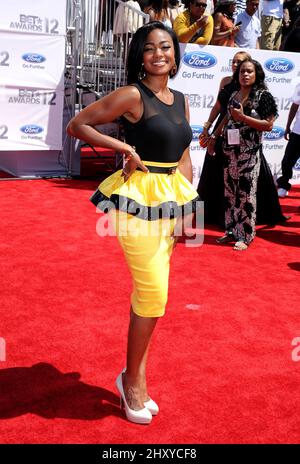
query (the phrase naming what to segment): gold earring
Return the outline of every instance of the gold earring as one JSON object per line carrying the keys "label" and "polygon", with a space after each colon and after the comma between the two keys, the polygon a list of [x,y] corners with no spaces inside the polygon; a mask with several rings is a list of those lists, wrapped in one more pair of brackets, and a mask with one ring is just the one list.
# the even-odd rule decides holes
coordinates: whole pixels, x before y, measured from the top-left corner
{"label": "gold earring", "polygon": [[145,78],[146,76],[146,72],[144,68],[144,63],[142,63],[141,68],[138,74],[138,79],[141,80]]}
{"label": "gold earring", "polygon": [[173,77],[177,72],[177,66],[175,62],[174,65],[170,71],[170,77]]}

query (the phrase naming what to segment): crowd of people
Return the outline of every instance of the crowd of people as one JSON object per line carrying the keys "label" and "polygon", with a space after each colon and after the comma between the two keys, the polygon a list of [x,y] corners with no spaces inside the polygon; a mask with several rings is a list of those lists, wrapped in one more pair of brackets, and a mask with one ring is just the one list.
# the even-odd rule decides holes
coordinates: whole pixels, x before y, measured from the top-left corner
{"label": "crowd of people", "polygon": [[[232,64],[234,73],[241,62],[246,59],[255,69],[264,81],[264,73],[247,52],[256,49],[300,51],[300,42],[297,38],[300,31],[300,0],[222,0],[129,0],[127,3],[149,15],[151,21],[158,21],[174,31],[180,43],[208,44],[222,46],[244,48],[246,52],[239,52],[234,56]],[[205,201],[205,221],[224,227],[229,220],[229,214],[233,215],[233,204],[226,213],[226,209],[237,192],[229,192],[229,186],[233,185],[233,178],[227,179],[233,169],[225,170],[224,165],[226,147],[224,143],[225,121],[228,110],[228,103],[233,91],[240,91],[238,79],[228,75],[220,84],[220,93],[208,121],[204,126],[202,137],[209,139],[209,144],[202,171],[198,191],[201,199]],[[244,244],[248,245],[255,235],[255,223],[270,223],[275,224],[285,219],[281,211],[277,195],[283,197],[287,195],[290,188],[289,180],[292,176],[292,169],[298,158],[298,152],[295,147],[299,137],[287,127],[285,138],[289,140],[282,166],[283,174],[278,180],[278,193],[275,186],[270,169],[262,151],[260,139],[262,131],[257,129],[257,123],[254,123],[255,128],[242,129],[240,121],[235,121],[232,115],[236,110],[230,111],[228,120],[234,128],[237,124],[241,133],[246,132],[247,145],[249,137],[255,139],[255,157],[255,173],[249,188],[256,192],[255,202],[247,197],[246,207],[249,214],[244,214],[244,220],[249,222],[248,227],[252,239],[244,237]],[[254,89],[246,99],[246,106],[257,104],[260,109],[267,94],[269,99],[273,98],[267,91],[265,83],[261,83],[260,89],[255,82]],[[297,97],[291,108],[288,127],[296,115]],[[211,144],[215,144],[214,159],[209,154]],[[213,133],[207,132],[217,118]],[[274,120],[277,115],[275,103],[272,108]],[[257,96],[254,103],[254,92]],[[242,213],[235,210],[236,215]],[[271,125],[266,123],[266,129]],[[257,98],[261,95],[260,103]],[[258,118],[263,119],[261,113]],[[232,235],[238,237],[240,233]],[[241,147],[242,138],[239,141]],[[222,121],[223,125],[218,126]],[[226,192],[224,197],[224,187]]]}
{"label": "crowd of people", "polygon": [[[297,91],[293,97],[284,138],[289,141],[282,161],[282,175],[275,186],[271,172],[262,150],[261,137],[262,132],[270,129],[277,116],[277,109],[272,95],[267,91],[263,69],[250,55],[251,49],[260,48],[270,50],[287,50],[296,52],[300,50],[300,40],[297,40],[300,30],[300,0],[134,0],[127,0],[127,5],[148,14],[151,22],[158,21],[175,33],[179,42],[203,45],[207,44],[245,49],[236,53],[233,58],[232,65],[233,75],[223,78],[220,84],[219,95],[201,134],[200,143],[206,140],[208,145],[198,189],[201,200],[205,201],[205,218],[207,223],[212,223],[226,228],[226,236],[218,243],[227,242],[229,237],[244,244],[238,247],[245,249],[255,236],[255,224],[275,224],[286,219],[282,213],[278,199],[287,195],[291,185],[292,170],[298,158],[299,130],[299,98]],[[255,80],[252,91],[243,94],[242,85],[235,73],[243,60],[255,69],[252,74],[260,77],[260,84]],[[237,200],[235,181],[241,177],[240,165],[233,165],[237,155],[237,150],[243,152],[248,148],[248,160],[245,164],[247,173],[242,179],[247,189],[242,202],[241,197]],[[230,108],[233,91],[243,95],[242,105],[243,121],[236,120],[238,108]],[[243,227],[248,230],[249,236],[236,232],[232,233],[233,216],[244,218]],[[240,139],[234,148],[226,143],[226,132],[238,127]],[[264,107],[266,98],[273,112],[266,115]],[[254,119],[259,119],[265,123],[250,120],[249,106],[255,113]],[[128,27],[133,34],[140,25],[131,23]],[[117,8],[116,17],[119,9],[125,9],[123,4]],[[290,127],[295,117],[295,123],[291,132]],[[238,201],[239,207],[233,205],[232,201]],[[249,152],[253,152],[254,157],[251,161]],[[216,120],[213,131],[209,131]],[[239,183],[239,194],[243,195]],[[254,109],[255,104],[259,110]]]}
{"label": "crowd of people", "polygon": [[[149,15],[151,21],[159,21],[168,27],[172,27],[181,43],[194,43],[204,45],[209,44],[223,46],[245,48],[259,48],[269,50],[282,50],[296,52],[300,52],[300,0],[194,0],[126,0],[128,5]],[[122,27],[129,34],[134,33],[139,26],[138,22],[122,18]],[[124,12],[124,8],[120,4],[115,14],[119,18],[121,10],[128,18],[128,13]],[[113,30],[116,34],[119,30],[119,19],[114,22]]]}

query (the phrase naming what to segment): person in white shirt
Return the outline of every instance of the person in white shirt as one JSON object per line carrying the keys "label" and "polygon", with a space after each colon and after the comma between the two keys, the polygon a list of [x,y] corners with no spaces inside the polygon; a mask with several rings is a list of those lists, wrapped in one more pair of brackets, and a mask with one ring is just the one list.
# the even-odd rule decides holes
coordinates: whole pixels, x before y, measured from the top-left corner
{"label": "person in white shirt", "polygon": [[143,17],[139,13],[141,10],[140,6],[138,2],[139,1],[129,0],[124,4],[119,4],[116,10],[113,27],[113,33],[119,35],[127,34],[131,34],[135,33],[137,29],[143,25]]}
{"label": "person in white shirt", "polygon": [[241,23],[240,28],[235,37],[235,46],[242,48],[248,48],[252,49],[259,48],[259,40],[258,40],[261,35],[261,28],[260,21],[256,14],[259,7],[259,0],[247,0],[246,5],[246,10],[239,13],[236,19],[236,24]]}
{"label": "person in white shirt", "polygon": [[[289,113],[285,133],[285,139],[289,141],[286,147],[284,156],[281,163],[282,172],[282,176],[277,179],[278,193],[278,197],[285,197],[292,186],[289,182],[293,175],[293,168],[300,156],[300,111],[299,107],[300,103],[300,82],[296,87],[292,99],[292,104]],[[295,121],[291,132],[290,127],[295,117]]]}
{"label": "person in white shirt", "polygon": [[262,12],[261,21],[262,32],[261,39],[261,48],[268,50],[278,50],[280,49],[282,34],[283,10],[283,6],[284,0],[263,0]]}

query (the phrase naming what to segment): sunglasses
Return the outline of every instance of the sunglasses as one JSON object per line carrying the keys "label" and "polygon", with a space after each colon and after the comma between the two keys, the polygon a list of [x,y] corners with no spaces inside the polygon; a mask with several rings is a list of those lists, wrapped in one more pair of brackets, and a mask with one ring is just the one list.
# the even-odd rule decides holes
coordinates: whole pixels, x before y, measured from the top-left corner
{"label": "sunglasses", "polygon": [[199,8],[203,8],[201,7],[206,8],[207,6],[207,4],[205,3],[199,3],[197,2],[193,4],[193,6]]}

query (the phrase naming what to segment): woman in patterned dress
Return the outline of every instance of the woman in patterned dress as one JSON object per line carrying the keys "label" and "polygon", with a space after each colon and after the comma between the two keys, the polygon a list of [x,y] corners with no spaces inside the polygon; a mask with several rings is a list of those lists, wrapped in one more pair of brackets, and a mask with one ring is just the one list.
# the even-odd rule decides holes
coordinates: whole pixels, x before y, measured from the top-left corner
{"label": "woman in patterned dress", "polygon": [[[224,162],[225,206],[225,235],[217,240],[218,243],[236,242],[234,246],[234,250],[245,250],[255,237],[256,207],[256,201],[257,183],[260,166],[260,159],[259,152],[261,148],[262,135],[263,131],[271,131],[275,120],[278,114],[274,98],[267,90],[264,71],[261,66],[256,60],[248,59],[240,64],[234,74],[233,79],[238,85],[238,89],[233,92],[228,103],[228,114],[222,129],[219,125],[218,131],[224,130],[223,144]],[[213,153],[216,136],[215,132],[210,139],[208,147],[209,153]]]}

